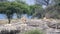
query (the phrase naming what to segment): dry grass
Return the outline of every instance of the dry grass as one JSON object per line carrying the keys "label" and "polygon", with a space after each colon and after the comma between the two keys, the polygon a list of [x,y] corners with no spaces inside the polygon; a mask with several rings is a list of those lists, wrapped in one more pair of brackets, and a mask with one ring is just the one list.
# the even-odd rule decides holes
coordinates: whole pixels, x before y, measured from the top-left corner
{"label": "dry grass", "polygon": [[4,20],[0,20],[0,25],[3,24],[7,24],[8,22],[8,20],[6,19]]}
{"label": "dry grass", "polygon": [[[11,23],[19,23],[17,22],[25,23],[27,21],[36,21],[40,22],[41,20],[46,21],[55,21],[60,22],[60,20],[56,19],[30,19],[32,20],[27,19],[23,18],[25,19],[13,19],[12,18]],[[0,24],[8,24],[8,19],[3,19],[5,20],[0,20]]]}
{"label": "dry grass", "polygon": [[[3,24],[8,24],[8,19],[3,19],[5,20],[0,20],[0,25]],[[18,19],[13,19],[12,18],[11,23],[17,23],[18,21]]]}

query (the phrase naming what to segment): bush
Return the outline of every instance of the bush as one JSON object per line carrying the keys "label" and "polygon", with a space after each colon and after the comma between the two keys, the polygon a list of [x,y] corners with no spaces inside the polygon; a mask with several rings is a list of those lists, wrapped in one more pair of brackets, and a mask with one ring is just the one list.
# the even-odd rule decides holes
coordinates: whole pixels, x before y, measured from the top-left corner
{"label": "bush", "polygon": [[43,32],[39,30],[31,30],[27,32],[24,33],[27,34],[43,34]]}

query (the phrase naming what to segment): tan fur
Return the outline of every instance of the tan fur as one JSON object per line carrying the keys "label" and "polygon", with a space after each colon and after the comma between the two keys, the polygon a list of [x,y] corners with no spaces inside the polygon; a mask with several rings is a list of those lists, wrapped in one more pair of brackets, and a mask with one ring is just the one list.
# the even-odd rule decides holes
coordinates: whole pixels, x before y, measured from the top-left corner
{"label": "tan fur", "polygon": [[44,16],[43,20],[48,21],[52,21],[52,19],[49,19],[45,17]]}
{"label": "tan fur", "polygon": [[24,17],[22,17],[21,20],[23,23],[26,23],[27,19]]}

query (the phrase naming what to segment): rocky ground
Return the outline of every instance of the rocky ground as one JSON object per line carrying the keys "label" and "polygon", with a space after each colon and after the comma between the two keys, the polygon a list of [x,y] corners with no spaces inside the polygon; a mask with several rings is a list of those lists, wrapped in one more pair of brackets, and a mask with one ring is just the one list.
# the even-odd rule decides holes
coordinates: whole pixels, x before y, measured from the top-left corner
{"label": "rocky ground", "polygon": [[23,22],[22,20],[21,22],[21,20],[16,23],[6,24],[0,25],[0,34],[18,34],[32,29],[39,29],[43,31],[44,33],[49,34],[60,34],[60,20],[50,19],[27,19],[27,20]]}

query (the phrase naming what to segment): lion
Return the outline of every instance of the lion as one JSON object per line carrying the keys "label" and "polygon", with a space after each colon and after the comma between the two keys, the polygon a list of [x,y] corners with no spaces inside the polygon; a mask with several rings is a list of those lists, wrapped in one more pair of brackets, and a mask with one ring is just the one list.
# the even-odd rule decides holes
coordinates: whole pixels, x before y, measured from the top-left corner
{"label": "lion", "polygon": [[26,17],[22,17],[21,20],[23,23],[26,23],[27,21]]}
{"label": "lion", "polygon": [[43,20],[48,21],[52,21],[54,19],[44,17]]}

